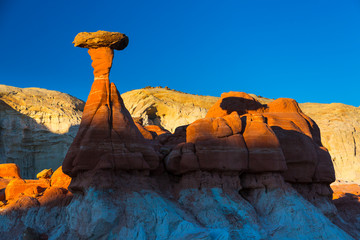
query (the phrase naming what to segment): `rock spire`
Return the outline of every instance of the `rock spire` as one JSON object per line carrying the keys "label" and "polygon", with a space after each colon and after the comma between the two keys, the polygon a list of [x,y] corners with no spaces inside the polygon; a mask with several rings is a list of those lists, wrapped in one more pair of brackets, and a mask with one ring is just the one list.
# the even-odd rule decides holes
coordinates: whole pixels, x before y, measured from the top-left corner
{"label": "rock spire", "polygon": [[[109,81],[109,73],[112,65],[113,55],[113,49],[120,50],[126,47],[128,39],[124,34],[100,31],[93,33],[79,33],[76,37],[74,41],[75,46],[89,48],[88,52],[93,61],[92,66],[94,69],[94,81],[86,103],[78,132],[63,162],[63,172],[72,177],[72,182],[69,187],[74,191],[79,190],[92,185],[104,187],[104,181],[96,181],[91,175],[97,176],[100,175],[112,176],[106,171],[110,171],[113,174],[118,171],[149,170],[157,168],[159,162],[158,157],[153,149],[146,141],[136,126],[129,112],[125,107],[122,99],[115,85]],[[105,181],[111,185],[111,182]]]}

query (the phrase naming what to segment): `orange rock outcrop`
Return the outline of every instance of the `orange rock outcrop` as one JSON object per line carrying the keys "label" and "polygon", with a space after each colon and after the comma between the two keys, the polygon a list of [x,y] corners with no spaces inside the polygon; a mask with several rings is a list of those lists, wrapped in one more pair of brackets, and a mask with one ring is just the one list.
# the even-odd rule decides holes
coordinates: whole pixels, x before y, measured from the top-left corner
{"label": "orange rock outcrop", "polygon": [[16,164],[12,163],[7,163],[5,164],[0,164],[0,178],[8,179],[17,178],[21,178],[20,175],[20,170],[18,166]]}
{"label": "orange rock outcrop", "polygon": [[[334,170],[329,153],[321,144],[319,127],[312,120],[301,111],[296,101],[292,99],[280,98],[266,105],[262,104],[248,94],[240,92],[223,93],[221,97],[208,112],[206,118],[198,120],[188,126],[186,132],[186,143],[179,144],[168,156],[165,163],[169,171],[178,174],[191,171],[195,168],[214,171],[230,171],[267,172],[282,172],[286,181],[291,182],[306,183],[319,182],[330,183],[335,180]],[[190,168],[189,159],[200,164],[194,164]],[[175,170],[175,166],[184,166],[183,170]]]}

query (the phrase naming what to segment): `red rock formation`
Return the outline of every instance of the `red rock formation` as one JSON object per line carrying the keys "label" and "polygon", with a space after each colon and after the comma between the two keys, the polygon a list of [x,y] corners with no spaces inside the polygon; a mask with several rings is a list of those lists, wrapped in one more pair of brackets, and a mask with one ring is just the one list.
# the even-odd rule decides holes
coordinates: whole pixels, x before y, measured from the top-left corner
{"label": "red rock formation", "polygon": [[[273,163],[266,164],[266,159],[277,159],[278,166],[277,170],[285,170],[284,165],[280,159],[282,159],[281,152],[277,143],[280,142],[281,149],[286,161],[287,169],[284,173],[285,180],[291,182],[301,182],[305,183],[318,182],[325,182],[329,183],[335,180],[334,170],[329,153],[321,144],[319,127],[313,121],[301,111],[296,101],[292,99],[280,98],[266,105],[262,105],[248,94],[235,92],[223,93],[216,104],[210,109],[206,117],[222,117],[233,112],[237,112],[241,116],[247,114],[261,114],[263,117],[263,123],[255,123],[258,125],[251,130],[245,130],[244,135],[246,144],[251,148],[255,145],[262,145],[264,141],[268,144],[274,143],[275,145],[262,148],[269,154],[269,158],[258,154],[259,158],[253,166],[257,166],[259,170],[267,167],[276,169]],[[268,132],[268,134],[258,132],[260,128],[265,130],[269,126],[276,137]],[[247,122],[246,129],[249,129],[253,122]],[[249,157],[253,158],[254,156],[249,148]],[[275,148],[277,153],[270,157],[270,152],[274,152]],[[254,135],[250,143],[249,135]],[[270,140],[263,139],[266,134]],[[250,166],[252,162],[249,158]],[[270,135],[273,136],[271,141]]]}
{"label": "red rock formation", "polygon": [[80,174],[90,174],[95,175],[103,171],[138,170],[152,170],[157,168],[159,164],[158,156],[152,147],[147,143],[132,119],[130,114],[125,107],[122,99],[114,84],[109,82],[109,72],[112,64],[113,54],[113,50],[107,46],[88,50],[93,62],[94,73],[95,79],[85,106],[80,126],[77,135],[69,149],[62,166],[62,171],[73,178],[69,189],[82,188],[86,185],[93,184],[97,185],[97,181],[88,177],[89,183],[81,182],[82,177],[75,179]]}

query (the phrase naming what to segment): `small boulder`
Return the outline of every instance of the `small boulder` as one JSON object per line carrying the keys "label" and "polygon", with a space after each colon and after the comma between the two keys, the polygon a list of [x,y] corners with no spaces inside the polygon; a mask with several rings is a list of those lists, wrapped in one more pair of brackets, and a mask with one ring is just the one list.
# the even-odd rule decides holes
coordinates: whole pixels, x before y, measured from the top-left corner
{"label": "small boulder", "polygon": [[116,32],[112,32],[102,31],[100,30],[96,32],[82,32],[77,34],[73,42],[74,46],[76,47],[87,48],[91,49],[92,48],[109,47],[109,48],[117,50],[123,50],[127,46],[129,41],[128,37],[124,34]]}
{"label": "small boulder", "polygon": [[50,167],[50,169],[45,169],[38,173],[36,177],[39,179],[43,178],[48,179],[50,178],[53,173],[53,171]]}

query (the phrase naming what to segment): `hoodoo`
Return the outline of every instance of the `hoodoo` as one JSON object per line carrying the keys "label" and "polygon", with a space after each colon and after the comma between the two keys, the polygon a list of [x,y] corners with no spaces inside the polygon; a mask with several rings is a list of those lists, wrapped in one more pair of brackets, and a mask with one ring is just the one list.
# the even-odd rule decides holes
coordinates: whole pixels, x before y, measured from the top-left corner
{"label": "hoodoo", "polygon": [[[94,81],[85,106],[79,130],[63,162],[63,172],[72,177],[72,181],[69,187],[72,191],[82,190],[86,187],[92,186],[103,187],[113,187],[117,185],[110,179],[118,171],[145,170],[149,170],[157,168],[159,161],[158,156],[152,148],[146,141],[136,126],[129,112],[125,107],[122,99],[115,85],[109,81],[109,75],[113,60],[114,50],[122,50],[128,45],[128,38],[125,34],[102,31],[91,33],[80,33],[75,37],[74,44],[79,47],[89,48],[88,52],[93,62],[92,66],[94,69]],[[100,177],[104,181],[97,181]]]}

